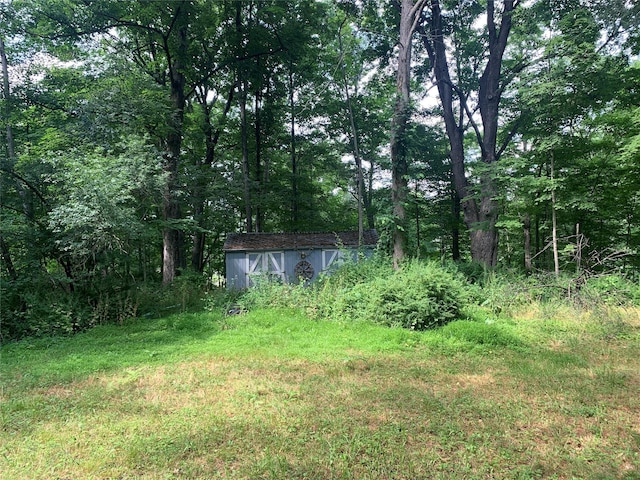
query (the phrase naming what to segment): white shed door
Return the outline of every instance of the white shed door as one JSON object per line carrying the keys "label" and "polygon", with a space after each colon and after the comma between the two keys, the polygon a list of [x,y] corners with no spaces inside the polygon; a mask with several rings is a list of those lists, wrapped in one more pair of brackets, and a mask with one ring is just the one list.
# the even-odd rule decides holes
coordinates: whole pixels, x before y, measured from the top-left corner
{"label": "white shed door", "polygon": [[247,253],[247,267],[246,271],[247,279],[247,286],[251,286],[255,284],[253,278],[260,276],[277,277],[284,281],[284,252],[256,252],[256,253]]}
{"label": "white shed door", "polygon": [[324,271],[328,270],[332,266],[336,267],[341,264],[343,260],[343,255],[341,250],[335,249],[327,249],[322,251],[322,270]]}

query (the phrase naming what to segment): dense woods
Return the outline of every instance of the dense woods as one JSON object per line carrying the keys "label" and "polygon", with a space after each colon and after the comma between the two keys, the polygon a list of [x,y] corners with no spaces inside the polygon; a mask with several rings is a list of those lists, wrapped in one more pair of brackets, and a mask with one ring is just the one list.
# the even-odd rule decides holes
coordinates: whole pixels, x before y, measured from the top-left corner
{"label": "dense woods", "polygon": [[0,264],[3,338],[47,331],[53,323],[70,330],[135,313],[142,295],[173,288],[190,291],[182,282],[216,282],[225,269],[221,247],[227,232],[330,231],[376,228],[382,237],[380,248],[392,255],[396,267],[406,258],[429,258],[534,272],[581,275],[612,271],[637,276],[640,264],[640,7],[633,1],[536,0],[361,0],[161,0],[130,2],[114,0],[14,0],[0,4],[0,55],[2,72],[0,174]]}

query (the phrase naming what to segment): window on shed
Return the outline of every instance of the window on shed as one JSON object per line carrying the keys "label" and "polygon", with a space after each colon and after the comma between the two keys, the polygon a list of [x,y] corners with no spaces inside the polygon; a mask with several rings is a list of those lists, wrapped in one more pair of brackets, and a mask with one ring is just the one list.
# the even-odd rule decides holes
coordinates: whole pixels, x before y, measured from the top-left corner
{"label": "window on shed", "polygon": [[337,249],[326,249],[322,251],[322,270],[325,271],[332,267],[334,268],[344,263],[344,251]]}
{"label": "window on shed", "polygon": [[285,282],[284,267],[284,252],[256,252],[252,253],[247,253],[246,257],[247,265],[246,271],[247,281],[247,286],[251,286],[255,285],[257,277],[266,277],[270,279],[276,279]]}

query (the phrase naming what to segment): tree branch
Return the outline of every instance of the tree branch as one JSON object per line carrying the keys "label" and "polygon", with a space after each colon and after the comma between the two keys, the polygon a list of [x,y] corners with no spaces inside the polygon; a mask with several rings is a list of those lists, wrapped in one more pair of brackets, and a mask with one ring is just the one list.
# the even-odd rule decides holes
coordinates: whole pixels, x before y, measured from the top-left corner
{"label": "tree branch", "polygon": [[48,202],[44,197],[40,191],[27,180],[23,177],[11,169],[4,167],[0,167],[0,171],[2,171],[8,174],[18,180],[24,184],[32,191],[36,194],[36,195],[47,208],[50,209],[50,206]]}
{"label": "tree branch", "polygon": [[476,121],[474,120],[473,115],[469,107],[464,94],[460,88],[452,82],[448,81],[448,85],[455,91],[459,98],[460,102],[464,109],[466,113],[470,123],[476,135],[478,143],[482,150],[484,150],[484,144],[482,134]]}
{"label": "tree branch", "polygon": [[519,128],[522,123],[522,117],[519,117],[517,121],[513,125],[499,149],[496,154],[496,160],[499,160],[504,152],[515,136],[518,132]]}

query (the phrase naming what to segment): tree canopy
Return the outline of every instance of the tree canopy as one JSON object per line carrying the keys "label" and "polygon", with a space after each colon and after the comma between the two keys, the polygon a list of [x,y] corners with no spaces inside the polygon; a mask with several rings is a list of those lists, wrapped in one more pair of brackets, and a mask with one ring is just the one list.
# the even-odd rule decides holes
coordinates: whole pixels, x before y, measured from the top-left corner
{"label": "tree canopy", "polygon": [[640,264],[640,5],[629,1],[411,0],[396,1],[190,0],[124,2],[116,0],[14,0],[0,5],[0,57],[2,61],[2,147],[0,151],[0,275],[10,310],[20,317],[29,309],[28,286],[50,284],[62,292],[91,292],[107,278],[115,290],[145,281],[171,282],[188,271],[217,275],[224,271],[221,243],[231,232],[326,231],[378,228],[382,247],[393,253],[396,265],[408,257],[434,257],[535,270],[618,268],[636,272]]}

